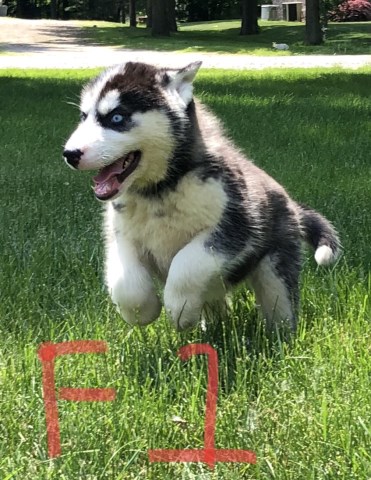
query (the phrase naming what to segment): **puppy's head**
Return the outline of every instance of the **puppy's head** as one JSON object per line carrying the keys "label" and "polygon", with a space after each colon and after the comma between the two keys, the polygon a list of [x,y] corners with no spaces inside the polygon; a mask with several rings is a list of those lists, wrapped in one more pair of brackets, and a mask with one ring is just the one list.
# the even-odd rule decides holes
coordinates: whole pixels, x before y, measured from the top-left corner
{"label": "puppy's head", "polygon": [[146,64],[130,62],[107,70],[87,85],[82,91],[80,107],[81,111],[81,122],[66,143],[64,153],[65,160],[70,167],[77,170],[98,170],[98,174],[94,177],[94,193],[99,200],[111,200],[119,196],[133,185],[139,188],[158,183],[165,178],[169,168],[169,162],[179,137],[182,133],[182,126],[187,124],[187,108],[192,99],[192,82],[201,64],[200,62],[193,63],[180,70],[160,69]]}

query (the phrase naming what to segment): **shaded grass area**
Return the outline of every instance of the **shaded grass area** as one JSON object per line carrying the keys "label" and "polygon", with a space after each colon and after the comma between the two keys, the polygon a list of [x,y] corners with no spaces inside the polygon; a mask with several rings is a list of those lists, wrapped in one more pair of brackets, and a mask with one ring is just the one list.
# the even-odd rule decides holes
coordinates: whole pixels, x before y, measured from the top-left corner
{"label": "shaded grass area", "polygon": [[[148,49],[168,51],[234,53],[260,55],[324,54],[371,54],[371,22],[361,22],[343,24],[335,23],[330,24],[327,33],[327,40],[323,46],[309,47],[304,45],[304,24],[299,22],[278,22],[258,21],[262,31],[259,35],[239,36],[240,21],[235,21],[220,21],[197,23],[181,24],[178,31],[169,37],[153,38],[148,30],[143,27],[132,29],[119,24],[113,24],[101,22],[83,22],[84,27],[83,38],[88,42],[137,49]],[[287,43],[290,47],[290,51],[277,51],[272,48],[272,42]]]}
{"label": "shaded grass area", "polygon": [[[341,231],[345,254],[335,269],[316,269],[311,254],[305,257],[299,332],[290,348],[278,342],[269,349],[257,316],[252,295],[243,288],[233,296],[231,313],[220,325],[179,335],[171,331],[165,316],[147,329],[130,329],[115,312],[102,286],[102,255],[100,206],[90,193],[91,175],[71,172],[61,160],[61,147],[78,118],[78,112],[65,102],[75,102],[82,83],[92,72],[35,72],[3,71],[0,80],[0,133],[3,140],[0,151],[0,178],[3,207],[0,212],[0,334],[0,478],[45,479],[258,479],[327,479],[365,480],[371,470],[370,440],[371,408],[369,389],[371,374],[370,281],[371,189],[369,68],[355,72],[330,71],[202,72],[196,84],[196,93],[223,119],[232,137],[255,161],[286,186],[294,198],[311,205],[329,217]],[[36,354],[39,343],[46,341],[64,341],[75,339],[106,339],[110,349],[107,355],[70,356],[56,361],[57,387],[115,387],[118,399],[110,403],[85,403],[59,402],[63,456],[53,461],[47,459],[45,422],[41,390],[41,370]],[[217,448],[253,449],[258,455],[258,465],[218,464],[212,473],[202,464],[149,464],[147,448],[198,448],[202,447],[207,363],[201,357],[182,364],[175,354],[179,347],[191,342],[207,342],[218,350],[220,382],[216,436]],[[184,430],[171,421],[172,414],[183,417],[188,422]]]}

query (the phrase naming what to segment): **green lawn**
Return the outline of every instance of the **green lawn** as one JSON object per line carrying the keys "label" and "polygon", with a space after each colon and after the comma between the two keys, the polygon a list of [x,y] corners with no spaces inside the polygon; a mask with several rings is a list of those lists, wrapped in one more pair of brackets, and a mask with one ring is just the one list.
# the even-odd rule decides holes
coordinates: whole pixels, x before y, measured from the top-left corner
{"label": "green lawn", "polygon": [[[73,172],[64,165],[61,156],[62,145],[78,119],[78,111],[66,102],[76,102],[81,83],[93,73],[86,71],[1,71],[0,128],[0,177],[2,197],[0,224],[0,479],[32,480],[144,479],[149,480],[242,480],[367,480],[371,473],[371,367],[370,286],[371,236],[370,81],[371,68],[352,72],[333,70],[240,72],[202,71],[196,83],[196,92],[224,121],[231,135],[255,161],[282,182],[296,199],[314,206],[332,220],[339,229],[345,253],[335,268],[317,269],[311,254],[305,256],[299,331],[290,348],[277,342],[269,348],[259,325],[252,295],[243,289],[234,295],[232,311],[220,326],[179,334],[171,330],[165,316],[147,329],[129,328],[115,312],[102,285],[101,207],[91,193],[91,175]],[[203,464],[149,464],[147,448],[202,448],[207,361],[201,357],[182,364],[175,354],[179,347],[194,342],[207,342],[218,350],[220,385],[215,446],[226,449],[251,449],[257,453],[258,464],[218,464],[213,473]],[[52,461],[47,458],[45,419],[41,388],[41,367],[36,355],[39,344],[46,341],[58,341],[104,339],[110,347],[107,355],[72,355],[56,361],[56,386],[114,388],[118,399],[108,403],[59,402],[63,456]],[[183,429],[170,419],[176,414],[188,422]]]}
{"label": "green lawn", "polygon": [[[303,44],[304,38],[304,24],[299,22],[259,21],[261,28],[261,34],[252,36],[239,36],[240,20],[232,21],[220,21],[197,23],[181,24],[178,32],[173,34],[168,38],[152,38],[150,32],[143,27],[132,29],[124,25],[105,22],[81,22],[84,27],[83,40],[89,43],[104,44],[136,49],[146,49],[194,52],[236,53],[258,55],[327,54],[371,54],[371,22],[341,23],[333,23],[329,25],[326,44],[316,47],[308,47]],[[277,51],[272,48],[272,42],[281,43],[287,43],[290,47],[290,51]]]}

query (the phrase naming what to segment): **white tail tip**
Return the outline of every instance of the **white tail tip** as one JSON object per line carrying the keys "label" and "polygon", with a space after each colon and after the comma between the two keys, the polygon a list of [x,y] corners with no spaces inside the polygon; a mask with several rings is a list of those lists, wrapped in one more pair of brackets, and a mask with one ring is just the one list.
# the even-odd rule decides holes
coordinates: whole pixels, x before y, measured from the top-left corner
{"label": "white tail tip", "polygon": [[318,265],[327,265],[331,263],[335,260],[335,256],[334,253],[331,248],[325,245],[321,245],[315,252],[315,259]]}

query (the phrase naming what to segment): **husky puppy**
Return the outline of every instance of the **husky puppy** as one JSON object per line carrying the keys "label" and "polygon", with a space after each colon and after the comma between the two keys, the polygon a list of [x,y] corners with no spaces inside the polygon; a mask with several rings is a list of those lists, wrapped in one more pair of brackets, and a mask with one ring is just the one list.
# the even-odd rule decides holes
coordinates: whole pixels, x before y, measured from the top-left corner
{"label": "husky puppy", "polygon": [[196,325],[205,305],[223,301],[227,291],[235,285],[248,280],[256,294],[256,298],[268,323],[282,322],[295,329],[297,312],[301,241],[305,241],[315,249],[315,259],[320,266],[334,261],[339,252],[339,241],[335,230],[327,220],[314,210],[296,203],[275,180],[248,160],[226,135],[215,116],[192,97],[192,82],[200,66],[200,62],[191,64],[181,70],[157,68],[148,64],[128,62],[105,71],[83,89],[81,99],[81,121],[65,145],[64,157],[69,166],[77,170],[99,170],[93,180],[95,196],[105,204],[106,248],[106,282],[113,301],[126,321],[131,324],[146,325],[158,318],[163,305],[154,286],[160,281],[164,286],[163,303],[176,329],[181,330]]}

